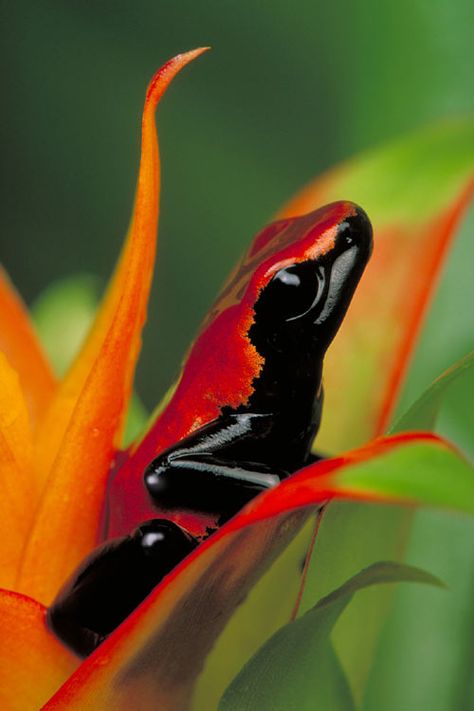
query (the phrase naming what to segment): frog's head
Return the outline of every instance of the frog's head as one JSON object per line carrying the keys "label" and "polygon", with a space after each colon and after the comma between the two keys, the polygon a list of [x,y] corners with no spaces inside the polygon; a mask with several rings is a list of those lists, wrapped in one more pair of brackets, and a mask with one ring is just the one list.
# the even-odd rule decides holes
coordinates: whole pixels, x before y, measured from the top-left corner
{"label": "frog's head", "polygon": [[168,446],[198,427],[218,417],[224,407],[237,408],[251,404],[251,400],[272,389],[268,383],[270,379],[276,381],[275,396],[281,399],[284,386],[293,387],[297,381],[311,392],[315,391],[324,353],[340,325],[371,252],[372,233],[369,221],[364,212],[350,201],[333,203],[301,217],[289,217],[270,224],[257,235],[247,253],[228,281],[205,320],[194,344],[190,351],[177,388],[160,421],[161,431],[168,433],[160,442],[161,449]]}
{"label": "frog's head", "polygon": [[[276,250],[267,262],[265,272],[260,271],[261,285],[254,307],[255,317],[248,336],[264,359],[280,354],[284,357],[299,353],[310,358],[322,357],[341,324],[372,250],[372,228],[366,212],[352,203],[339,201],[307,215],[289,220],[278,233],[281,249]],[[259,243],[254,244],[255,255],[275,244],[275,239],[266,240],[263,232]]]}

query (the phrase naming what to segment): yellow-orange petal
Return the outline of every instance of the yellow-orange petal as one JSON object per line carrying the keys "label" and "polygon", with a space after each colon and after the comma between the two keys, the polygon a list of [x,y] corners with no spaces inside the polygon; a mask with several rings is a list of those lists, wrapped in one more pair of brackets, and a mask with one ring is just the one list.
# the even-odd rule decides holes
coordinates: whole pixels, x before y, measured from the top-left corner
{"label": "yellow-orange petal", "polygon": [[30,426],[27,407],[16,371],[12,368],[4,354],[0,352],[0,540],[0,587],[10,588],[14,585],[26,537],[32,524],[35,508],[38,502],[38,491],[31,473],[31,452],[32,448]]}
{"label": "yellow-orange petal", "polygon": [[175,75],[188,63],[205,50],[199,49],[173,58],[155,74],[148,89],[143,112],[141,158],[134,211],[128,237],[112,281],[86,344],[60,386],[39,434],[37,460],[39,470],[45,472],[49,470],[38,515],[27,546],[20,581],[20,590],[45,603],[50,602],[62,582],[96,542],[107,474],[116,448],[119,442],[141,340],[153,270],[158,213],[159,169],[158,146],[153,114],[160,98]]}
{"label": "yellow-orange petal", "polygon": [[0,708],[5,711],[37,711],[78,666],[78,660],[49,633],[45,625],[45,608],[30,598],[8,591],[0,590],[0,615],[1,623],[0,646]]}
{"label": "yellow-orange petal", "polygon": [[324,375],[325,397],[324,417],[316,445],[324,451],[336,452],[348,447],[357,446],[386,430],[427,307],[452,238],[473,193],[474,130],[472,121],[453,121],[418,133],[381,149],[376,149],[326,173],[308,186],[283,209],[279,216],[289,216],[311,211],[319,205],[339,199],[352,199],[367,211],[374,226],[374,252],[342,326],[325,359]]}
{"label": "yellow-orange petal", "polygon": [[13,286],[4,269],[0,266],[0,351],[6,354],[11,364],[19,375],[21,384],[28,406],[32,422],[36,424],[45,412],[55,391],[56,383],[53,373],[39,343],[25,306]]}
{"label": "yellow-orange petal", "polygon": [[[175,75],[188,63],[205,50],[200,49],[174,57],[158,70],[150,82],[146,95],[142,119],[141,159],[133,214],[127,237],[114,273],[85,343],[62,382],[39,434],[37,450],[39,467],[42,471],[49,471],[63,439],[79,398],[97,360],[101,357],[113,330],[121,345],[127,344],[126,352],[127,370],[126,386],[119,390],[125,405],[128,399],[130,382],[140,345],[140,334],[146,315],[146,307],[153,273],[158,219],[160,178],[159,154],[154,119],[155,110],[159,101]],[[112,367],[116,367],[116,361],[121,353],[112,354]],[[117,336],[122,331],[124,337]]]}

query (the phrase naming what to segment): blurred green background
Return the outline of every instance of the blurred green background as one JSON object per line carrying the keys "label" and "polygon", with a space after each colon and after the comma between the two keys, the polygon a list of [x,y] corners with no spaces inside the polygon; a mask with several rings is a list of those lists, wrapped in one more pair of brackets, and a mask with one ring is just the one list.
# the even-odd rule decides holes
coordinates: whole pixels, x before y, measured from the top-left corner
{"label": "blurred green background", "polygon": [[[322,170],[360,151],[441,118],[472,111],[472,3],[465,0],[400,0],[396,3],[363,0],[242,2],[238,1],[127,2],[121,0],[81,3],[20,1],[2,2],[4,66],[2,74],[2,261],[28,303],[32,304],[52,281],[82,272],[97,276],[100,289],[111,272],[130,218],[138,161],[139,123],[146,84],[157,67],[175,53],[209,43],[214,49],[184,71],[169,90],[158,112],[162,162],[162,193],[158,263],[136,388],[150,410],[178,373],[180,361],[220,284],[251,238],[291,194]],[[474,695],[471,679],[474,624],[473,527],[449,515],[427,512],[418,517],[409,554],[410,562],[424,566],[452,585],[451,605],[439,591],[400,590],[393,617],[388,621],[366,702],[367,709],[448,711],[467,708]],[[474,217],[471,211],[450,258],[401,399],[406,406],[440,371],[473,347],[472,315],[465,305],[473,303]],[[452,394],[441,419],[441,430],[474,454],[473,377]]]}
{"label": "blurred green background", "polygon": [[376,0],[319,2],[163,1],[70,3],[20,0],[2,3],[4,63],[2,78],[2,260],[28,303],[54,280],[83,271],[98,275],[103,285],[114,264],[130,215],[138,162],[139,122],[145,87],[154,70],[174,53],[207,43],[214,49],[184,71],[167,94],[158,114],[162,159],[162,207],[158,264],[142,356],[138,371],[138,391],[150,409],[178,372],[179,362],[209,304],[232,264],[251,238],[289,196],[306,181],[339,160],[443,116],[465,112],[472,108],[469,5],[465,0],[402,0],[395,4]]}

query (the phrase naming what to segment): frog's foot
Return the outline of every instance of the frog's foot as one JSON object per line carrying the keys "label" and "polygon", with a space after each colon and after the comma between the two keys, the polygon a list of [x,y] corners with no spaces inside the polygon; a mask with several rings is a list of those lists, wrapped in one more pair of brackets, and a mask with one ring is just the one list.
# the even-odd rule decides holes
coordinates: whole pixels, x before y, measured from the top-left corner
{"label": "frog's foot", "polygon": [[165,519],[153,519],[142,524],[130,535],[108,541],[92,552],[65,584],[48,611],[47,618],[49,626],[62,641],[80,656],[87,656],[135,609],[160,581],[196,547],[198,541],[183,528]]}
{"label": "frog's foot", "polygon": [[288,474],[282,471],[276,473],[274,469],[261,464],[218,459],[212,454],[193,452],[184,454],[175,453],[155,459],[146,470],[144,476],[145,485],[153,501],[159,506],[171,509],[182,508],[209,513],[216,513],[220,514],[219,525],[226,521],[257,495],[279,484]]}

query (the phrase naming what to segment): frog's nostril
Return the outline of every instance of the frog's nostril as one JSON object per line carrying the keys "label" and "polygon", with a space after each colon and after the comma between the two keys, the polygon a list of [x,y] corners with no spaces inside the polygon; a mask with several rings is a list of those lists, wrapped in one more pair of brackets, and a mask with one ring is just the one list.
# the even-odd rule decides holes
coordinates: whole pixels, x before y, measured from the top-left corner
{"label": "frog's nostril", "polygon": [[339,225],[338,236],[338,240],[341,240],[348,247],[357,246],[368,258],[372,250],[372,225],[365,211],[358,206],[354,206],[354,213],[348,217]]}

